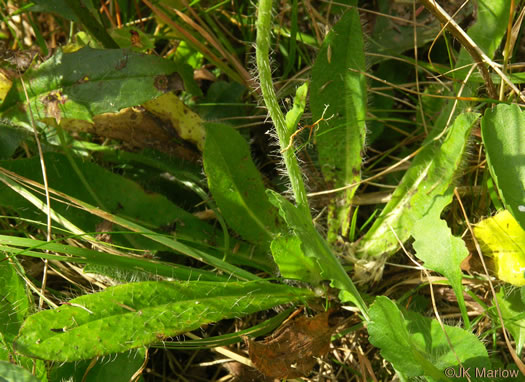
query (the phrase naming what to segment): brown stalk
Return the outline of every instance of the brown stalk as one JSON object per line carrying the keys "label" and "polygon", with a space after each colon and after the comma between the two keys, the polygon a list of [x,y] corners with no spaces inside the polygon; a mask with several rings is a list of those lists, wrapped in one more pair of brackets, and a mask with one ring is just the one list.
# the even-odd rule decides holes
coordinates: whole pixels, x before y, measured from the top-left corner
{"label": "brown stalk", "polygon": [[524,103],[525,101],[525,97],[519,90],[498,66],[498,65],[489,58],[454,20],[435,0],[420,0],[425,6],[440,22],[444,24],[448,31],[461,43],[477,64],[482,76],[486,83],[490,97],[497,99],[497,94],[485,64],[489,65]]}

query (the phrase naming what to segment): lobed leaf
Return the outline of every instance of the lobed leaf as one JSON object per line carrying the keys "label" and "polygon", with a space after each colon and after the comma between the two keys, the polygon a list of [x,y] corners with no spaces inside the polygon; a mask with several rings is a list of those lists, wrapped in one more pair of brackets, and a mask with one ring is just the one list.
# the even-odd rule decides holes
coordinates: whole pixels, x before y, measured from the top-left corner
{"label": "lobed leaf", "polygon": [[[482,342],[473,334],[458,327],[444,325],[446,336],[437,320],[433,320],[411,311],[402,311],[388,297],[378,296],[370,309],[370,321],[368,325],[369,340],[375,346],[380,348],[382,357],[392,363],[395,369],[409,377],[425,376],[437,381],[450,381],[443,371],[450,367],[458,367],[460,361],[464,368],[481,369],[490,367],[490,363],[487,352]],[[453,348],[451,350],[448,339]]]}
{"label": "lobed leaf", "polygon": [[468,139],[470,131],[478,117],[476,113],[464,113],[457,117],[450,129],[449,133],[443,141],[436,141],[430,137],[416,156],[394,192],[391,199],[364,237],[356,244],[356,254],[362,258],[376,258],[382,255],[388,256],[396,252],[400,247],[399,242],[405,242],[410,236],[416,223],[427,214],[440,196],[444,195],[452,184],[456,171],[460,164]]}
{"label": "lobed leaf", "polygon": [[481,121],[482,136],[490,172],[496,184],[504,204],[520,225],[525,230],[525,116],[518,105],[499,104],[495,108],[487,110]]}
{"label": "lobed leaf", "polygon": [[301,250],[307,258],[312,260],[307,262],[308,266],[303,275],[311,281],[318,279],[331,281],[333,287],[340,289],[340,300],[343,302],[351,301],[359,308],[366,320],[368,318],[366,305],[352,281],[337,258],[333,253],[325,239],[318,233],[309,217],[300,209],[292,204],[281,195],[271,190],[267,190],[271,203],[278,207],[280,214],[297,237],[301,243]]}
{"label": "lobed leaf", "polygon": [[[310,101],[313,119],[317,122],[322,116],[327,104],[326,117],[327,121],[321,122],[317,135],[317,148],[319,155],[319,164],[327,183],[334,187],[348,186],[361,180],[361,154],[364,148],[366,131],[365,123],[367,99],[366,95],[365,62],[361,24],[357,7],[347,11],[324,40],[312,70]],[[349,227],[351,203],[357,187],[353,187],[345,190],[331,201],[328,223],[329,227],[328,240],[333,242],[339,229],[345,237]]]}
{"label": "lobed leaf", "polygon": [[15,342],[15,347],[20,353],[41,359],[68,362],[121,352],[142,346],[198,328],[202,325],[228,318],[238,317],[273,307],[280,304],[303,301],[314,296],[313,291],[265,282],[169,282],[157,281],[126,284],[108,288],[102,292],[81,296],[56,309],[39,312],[31,316],[25,321]]}
{"label": "lobed leaf", "polygon": [[412,235],[416,241],[412,244],[416,252],[417,258],[424,261],[425,267],[444,275],[449,281],[456,295],[461,312],[467,328],[470,326],[463,295],[461,263],[469,254],[464,241],[460,238],[454,236],[444,220],[440,219],[440,215],[444,207],[450,203],[452,190],[446,194],[437,198],[435,203],[430,211],[413,226]]}
{"label": "lobed leaf", "polygon": [[271,243],[271,250],[273,257],[279,268],[281,276],[285,278],[300,280],[317,286],[321,280],[320,275],[319,268],[316,264],[315,260],[306,256],[301,248],[302,244],[301,240],[296,235],[278,235]]}

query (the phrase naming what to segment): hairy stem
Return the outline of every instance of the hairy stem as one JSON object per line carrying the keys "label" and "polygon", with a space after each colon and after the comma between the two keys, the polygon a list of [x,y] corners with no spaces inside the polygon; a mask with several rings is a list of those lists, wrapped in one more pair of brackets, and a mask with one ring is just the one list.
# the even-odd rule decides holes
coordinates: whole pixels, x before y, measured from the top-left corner
{"label": "hairy stem", "polygon": [[289,142],[291,133],[287,130],[285,119],[277,100],[273,85],[269,59],[270,37],[271,18],[272,0],[260,0],[258,6],[258,10],[256,48],[256,60],[263,98],[276,129],[282,153],[287,171],[291,184],[297,207],[308,216],[311,217],[308,205],[307,195],[299,166],[293,150],[285,150]]}

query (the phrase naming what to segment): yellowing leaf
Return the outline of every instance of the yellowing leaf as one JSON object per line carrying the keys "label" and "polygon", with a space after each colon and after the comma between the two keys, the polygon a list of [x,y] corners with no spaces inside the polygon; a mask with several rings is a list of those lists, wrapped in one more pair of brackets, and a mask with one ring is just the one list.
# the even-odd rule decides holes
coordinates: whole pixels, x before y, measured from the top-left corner
{"label": "yellowing leaf", "polygon": [[11,87],[12,83],[12,82],[7,76],[2,73],[0,73],[0,102],[2,102],[5,98]]}
{"label": "yellowing leaf", "polygon": [[159,97],[143,104],[144,108],[158,117],[169,121],[172,126],[181,138],[196,144],[198,148],[202,151],[204,147],[205,133],[203,122],[199,116],[187,108],[184,104],[175,94],[169,92]]}
{"label": "yellowing leaf", "polygon": [[481,245],[483,253],[494,258],[496,276],[501,280],[517,286],[525,286],[525,232],[509,212],[505,210],[492,217],[482,221],[474,228],[474,232]]}

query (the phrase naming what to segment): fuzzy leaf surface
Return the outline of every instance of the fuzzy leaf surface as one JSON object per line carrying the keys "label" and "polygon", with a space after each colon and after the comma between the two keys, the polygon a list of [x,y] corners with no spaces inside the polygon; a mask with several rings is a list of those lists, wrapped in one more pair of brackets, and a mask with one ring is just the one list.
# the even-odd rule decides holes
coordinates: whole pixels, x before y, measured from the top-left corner
{"label": "fuzzy leaf surface", "polygon": [[276,225],[277,211],[269,202],[265,192],[265,188],[260,175],[252,160],[248,144],[240,134],[227,125],[208,124],[207,129],[207,135],[204,153],[204,167],[207,177],[210,190],[226,221],[234,229],[245,239],[255,243],[269,242],[273,233],[277,230]]}
{"label": "fuzzy leaf surface", "polygon": [[[341,187],[357,182],[361,179],[361,154],[364,148],[366,131],[365,121],[367,101],[366,81],[363,73],[366,69],[360,17],[356,7],[347,11],[324,40],[312,70],[310,102],[314,122],[321,118],[326,105],[328,105],[325,118],[333,117],[329,120],[320,123],[317,135],[317,148],[319,155],[319,164],[326,181],[333,187]],[[331,201],[329,222],[329,241],[333,241],[339,228],[345,237],[349,224],[349,212],[356,187],[352,187],[344,191]]]}
{"label": "fuzzy leaf surface", "polygon": [[271,190],[267,191],[271,203],[278,207],[280,214],[301,242],[301,249],[305,256],[313,260],[314,268],[309,269],[308,274],[315,277],[319,274],[321,280],[331,280],[332,286],[341,290],[340,298],[342,302],[351,301],[360,309],[362,314],[367,318],[367,309],[365,304],[357,289],[337,258],[334,255],[325,239],[318,233],[309,217],[304,214],[300,209],[293,205],[281,195]]}
{"label": "fuzzy leaf surface", "polygon": [[438,322],[411,311],[401,311],[395,303],[386,297],[378,296],[370,309],[370,319],[368,330],[370,342],[381,350],[381,355],[387,360],[392,363],[395,369],[409,377],[425,376],[437,381],[450,381],[443,372],[448,367],[457,367],[459,359],[465,368],[488,368],[490,364],[487,352],[482,342],[473,334],[458,327],[449,326],[445,325],[445,330],[455,352],[451,350],[444,333]]}
{"label": "fuzzy leaf surface", "polygon": [[108,288],[102,292],[79,297],[56,309],[41,311],[29,317],[24,323],[15,344],[16,349],[23,354],[33,357],[64,362],[85,359],[128,350],[199,328],[201,325],[227,318],[238,317],[273,307],[280,304],[303,301],[314,296],[309,290],[264,282],[237,282],[225,283],[203,282],[171,282],[157,281],[126,284]]}
{"label": "fuzzy leaf surface", "polygon": [[146,349],[140,348],[117,354],[112,354],[103,359],[100,359],[93,365],[91,360],[80,361],[57,364],[50,370],[50,381],[69,381],[98,382],[102,381],[121,382],[129,382],[135,373],[143,365]]}
{"label": "fuzzy leaf surface", "polygon": [[488,109],[481,121],[482,136],[485,147],[490,172],[496,184],[505,205],[521,226],[525,230],[525,116],[518,105],[511,105],[501,104],[492,109]]}
{"label": "fuzzy leaf surface", "polygon": [[370,229],[357,245],[357,253],[359,257],[375,258],[383,254],[390,255],[396,252],[399,248],[399,241],[404,242],[409,238],[416,222],[426,215],[436,202],[437,198],[445,194],[451,185],[465,149],[470,131],[479,115],[474,113],[464,113],[457,117],[444,140],[436,141],[429,139],[415,158],[394,192],[391,199],[385,207]]}
{"label": "fuzzy leaf surface", "polygon": [[[169,90],[170,76],[179,70],[178,64],[159,57],[141,54],[123,49],[100,50],[86,47],[74,53],[66,53],[58,52],[39,66],[28,70],[23,77],[28,90],[29,103],[37,120],[41,120],[46,118],[91,120],[94,115],[110,112],[116,112],[125,107],[139,105],[164,93]],[[15,121],[28,121],[27,105],[21,82],[17,79],[0,108],[3,117]]]}

